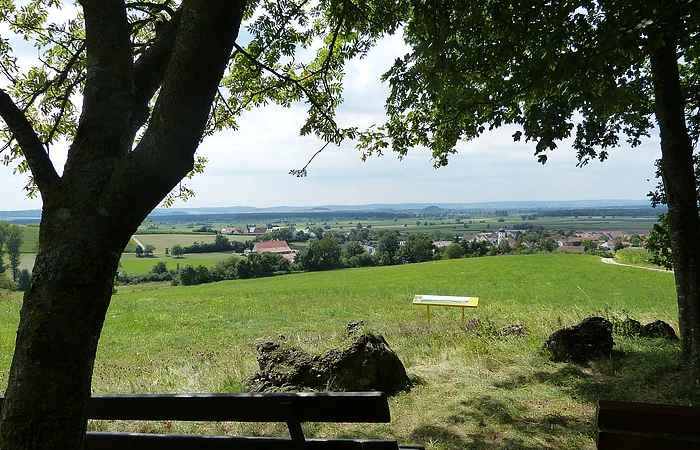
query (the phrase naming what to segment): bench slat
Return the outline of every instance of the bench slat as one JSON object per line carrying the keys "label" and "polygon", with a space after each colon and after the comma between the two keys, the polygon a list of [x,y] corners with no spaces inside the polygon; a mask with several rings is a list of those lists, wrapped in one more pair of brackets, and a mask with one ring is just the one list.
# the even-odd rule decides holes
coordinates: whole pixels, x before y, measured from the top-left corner
{"label": "bench slat", "polygon": [[[85,439],[85,450],[157,450],[161,449],[174,450],[190,450],[194,448],[201,450],[229,450],[234,448],[238,450],[292,450],[297,448],[291,439],[278,438],[225,436],[177,435],[167,435],[134,433],[88,432]],[[397,450],[400,449],[395,441],[364,440],[342,440],[338,439],[320,440],[311,439],[306,441],[306,449],[313,450]]]}
{"label": "bench slat", "polygon": [[623,434],[600,431],[597,436],[597,450],[657,450],[665,449],[682,450],[700,450],[700,442],[685,441],[676,439],[648,436],[628,434]]}
{"label": "bench slat", "polygon": [[390,422],[390,413],[385,393],[379,392],[342,392],[340,393],[283,393],[261,394],[178,394],[128,395],[95,395],[91,397],[88,412],[89,419],[114,420],[169,420],[202,421],[265,422],[287,422],[288,414],[281,405],[290,401],[298,422],[309,422],[386,423]]}
{"label": "bench slat", "polygon": [[666,433],[685,436],[700,436],[700,408],[684,406],[663,405],[629,402],[610,401],[600,400],[598,404],[597,425],[601,430],[613,430],[648,433]]}

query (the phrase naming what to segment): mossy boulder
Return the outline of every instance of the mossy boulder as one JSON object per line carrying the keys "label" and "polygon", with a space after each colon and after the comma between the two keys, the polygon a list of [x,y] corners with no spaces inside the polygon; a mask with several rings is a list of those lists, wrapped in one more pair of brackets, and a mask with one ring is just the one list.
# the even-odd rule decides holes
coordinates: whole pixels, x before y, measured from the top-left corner
{"label": "mossy boulder", "polygon": [[588,317],[575,326],[558,330],[548,337],[543,346],[544,350],[548,352],[552,361],[561,362],[569,361],[577,363],[584,363],[590,360],[607,356],[611,354],[614,343],[612,336],[612,323],[601,317]]}
{"label": "mossy boulder", "polygon": [[383,336],[365,332],[358,332],[357,327],[353,327],[348,347],[338,349],[333,349],[317,356],[282,342],[266,342],[259,345],[257,359],[260,370],[244,381],[245,389],[254,392],[262,392],[300,390],[360,391],[382,391],[391,394],[409,389],[411,384],[404,367],[397,355],[391,349]]}

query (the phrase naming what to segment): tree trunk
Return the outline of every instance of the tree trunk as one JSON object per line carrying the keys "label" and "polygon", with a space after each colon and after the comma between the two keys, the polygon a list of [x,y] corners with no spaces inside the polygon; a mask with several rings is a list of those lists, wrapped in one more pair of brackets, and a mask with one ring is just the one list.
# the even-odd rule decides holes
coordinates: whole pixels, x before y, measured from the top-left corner
{"label": "tree trunk", "polygon": [[661,172],[667,198],[669,231],[670,235],[679,310],[679,322],[683,353],[691,362],[696,369],[700,369],[700,220],[698,214],[694,171],[693,170],[692,145],[685,122],[684,110],[686,102],[681,90],[676,49],[676,40],[671,36],[665,35],[661,45],[650,49],[652,76],[655,99],[655,112],[660,131],[662,155],[661,164]]}
{"label": "tree trunk", "polygon": [[42,215],[39,252],[37,256],[32,282],[25,294],[15,348],[3,410],[2,426],[0,430],[0,446],[3,450],[28,449],[81,449],[85,432],[87,405],[91,391],[91,380],[98,341],[112,292],[114,278],[120,255],[133,230],[121,230],[115,234],[104,208],[96,208],[94,203],[79,205],[69,201],[57,206],[45,205]]}
{"label": "tree trunk", "polygon": [[[124,0],[81,0],[86,28],[87,70],[80,121],[62,176],[58,176],[30,122],[7,94],[0,89],[0,112],[21,145],[43,198],[39,248],[31,283],[24,296],[14,354],[0,420],[0,450],[82,449],[95,355],[121,253],[144,218],[193,167],[193,156],[202,136],[215,95],[231,53],[246,6],[246,0],[190,0],[182,3],[167,28],[134,64],[129,26]],[[135,132],[144,125],[149,102],[159,92],[146,130],[137,146],[133,146]]]}

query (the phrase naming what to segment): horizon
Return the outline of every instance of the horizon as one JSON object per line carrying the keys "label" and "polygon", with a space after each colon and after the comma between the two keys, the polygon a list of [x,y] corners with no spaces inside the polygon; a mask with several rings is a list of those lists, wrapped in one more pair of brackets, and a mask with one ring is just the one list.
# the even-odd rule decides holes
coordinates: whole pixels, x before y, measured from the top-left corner
{"label": "horizon", "polygon": [[[482,202],[407,202],[395,203],[333,204],[279,205],[266,206],[244,205],[229,205],[191,206],[185,204],[168,208],[157,207],[148,215],[169,215],[168,211],[177,212],[184,211],[240,209],[236,213],[254,212],[258,211],[263,212],[285,212],[285,208],[289,208],[289,212],[311,212],[315,209],[323,208],[332,211],[364,211],[376,209],[395,209],[399,211],[406,211],[436,207],[447,210],[460,210],[510,208],[520,208],[524,210],[547,209],[608,209],[618,208],[623,209],[654,209],[648,199],[582,199],[580,200],[509,200]],[[6,210],[0,209],[0,213],[8,214],[26,212],[41,212],[41,208],[27,208],[29,209]],[[656,208],[661,212],[665,209],[665,205],[660,205]],[[223,210],[220,214],[228,214]],[[213,210],[211,214],[218,214]],[[368,208],[364,210],[359,208]]]}

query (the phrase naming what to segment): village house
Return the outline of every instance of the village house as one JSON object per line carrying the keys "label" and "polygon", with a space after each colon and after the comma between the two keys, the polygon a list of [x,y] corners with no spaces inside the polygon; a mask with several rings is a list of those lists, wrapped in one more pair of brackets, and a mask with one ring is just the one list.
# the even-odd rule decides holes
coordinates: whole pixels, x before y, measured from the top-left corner
{"label": "village house", "polygon": [[296,255],[296,251],[289,247],[286,241],[270,241],[266,242],[255,242],[253,252],[264,253],[274,253],[282,255],[285,258],[289,260],[293,260]]}

